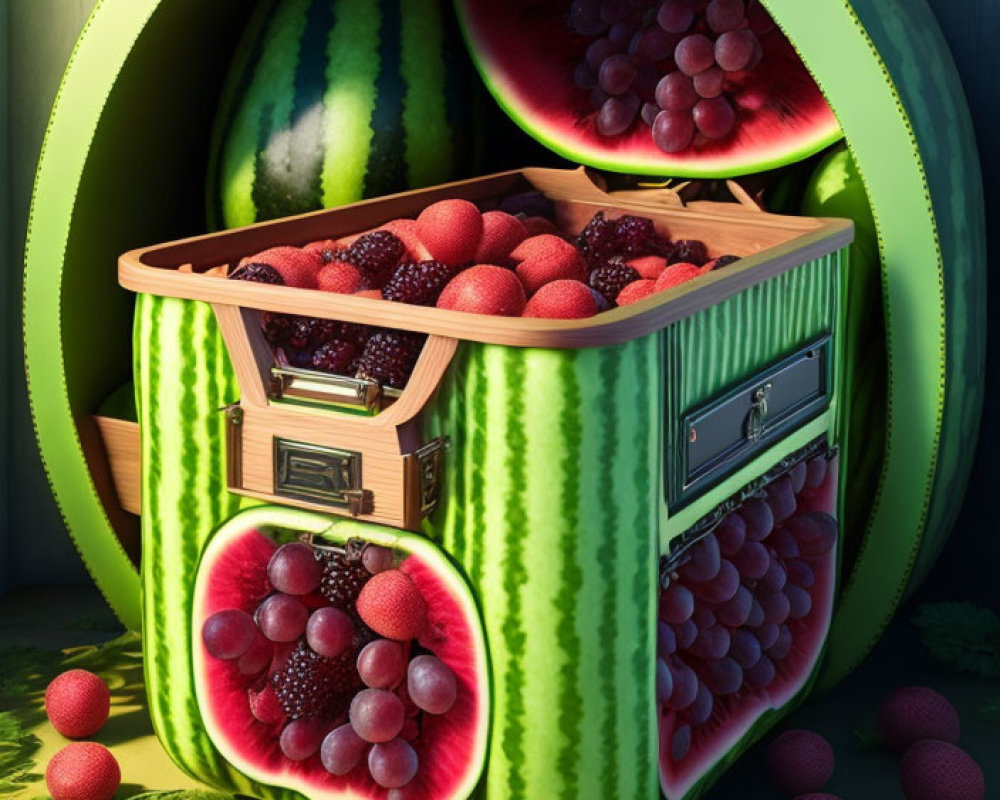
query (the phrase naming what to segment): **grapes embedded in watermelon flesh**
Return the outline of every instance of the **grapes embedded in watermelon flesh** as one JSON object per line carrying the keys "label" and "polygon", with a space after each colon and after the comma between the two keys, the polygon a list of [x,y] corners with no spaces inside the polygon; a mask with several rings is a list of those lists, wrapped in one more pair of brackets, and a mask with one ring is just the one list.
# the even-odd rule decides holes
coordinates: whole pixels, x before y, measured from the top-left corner
{"label": "grapes embedded in watermelon flesh", "polygon": [[[404,789],[407,799],[463,798],[473,787],[485,755],[487,724],[485,648],[472,598],[456,595],[458,575],[445,572],[441,556],[407,549],[405,541],[391,546],[375,542],[332,551],[301,542],[279,543],[293,532],[268,534],[251,528],[231,532],[225,542],[212,542],[197,579],[195,606],[204,644],[195,652],[196,687],[209,734],[236,767],[264,783],[277,783],[321,800],[345,795],[384,797],[386,790]],[[419,643],[377,639],[358,615],[379,608],[380,624],[390,626],[395,601],[379,605],[371,583],[379,575],[384,583],[403,583],[422,605]],[[239,665],[255,651],[262,668],[251,675]],[[297,592],[311,585],[311,592],[296,596],[277,591],[277,585]],[[356,603],[364,587],[370,590],[357,609]],[[298,610],[305,612],[309,622],[300,626]],[[413,621],[406,617],[394,630],[402,630]],[[256,619],[249,612],[260,606]]]}
{"label": "grapes embedded in watermelon flesh", "polygon": [[[611,0],[597,5],[573,3],[568,12],[564,2],[545,0],[460,0],[458,6],[476,63],[491,90],[521,126],[561,154],[582,163],[623,172],[700,177],[718,177],[755,172],[802,160],[842,137],[837,122],[818,87],[794,49],[760,4],[743,0],[634,0],[613,0],[615,13],[602,12]],[[673,92],[662,85],[664,77],[672,77]],[[656,107],[673,112],[667,117],[655,114]],[[699,99],[712,101],[696,108]]]}
{"label": "grapes embedded in watermelon flesh", "polygon": [[[712,765],[769,710],[787,705],[802,689],[815,669],[830,620],[836,561],[837,524],[833,514],[836,473],[822,456],[798,463],[724,516],[715,528],[673,556],[674,562],[666,565],[670,579],[660,596],[655,680],[660,729],[660,779],[666,797],[684,797]],[[821,461],[823,492],[807,487],[809,464]],[[829,498],[830,508],[817,508],[799,497],[804,493]]]}

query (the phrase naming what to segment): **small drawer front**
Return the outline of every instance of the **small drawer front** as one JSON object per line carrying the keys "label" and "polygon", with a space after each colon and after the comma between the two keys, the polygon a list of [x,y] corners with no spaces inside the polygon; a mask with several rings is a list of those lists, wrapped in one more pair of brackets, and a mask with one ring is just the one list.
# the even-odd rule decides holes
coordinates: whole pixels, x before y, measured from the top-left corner
{"label": "small drawer front", "polygon": [[274,490],[277,495],[346,508],[350,506],[352,500],[362,488],[361,479],[362,455],[358,452],[326,447],[274,437]]}
{"label": "small drawer front", "polygon": [[790,355],[683,415],[676,423],[681,427],[677,439],[681,447],[680,474],[668,482],[672,496],[668,498],[673,508],[683,505],[730,474],[788,433],[821,413],[829,405],[831,386],[831,338],[827,336]]}

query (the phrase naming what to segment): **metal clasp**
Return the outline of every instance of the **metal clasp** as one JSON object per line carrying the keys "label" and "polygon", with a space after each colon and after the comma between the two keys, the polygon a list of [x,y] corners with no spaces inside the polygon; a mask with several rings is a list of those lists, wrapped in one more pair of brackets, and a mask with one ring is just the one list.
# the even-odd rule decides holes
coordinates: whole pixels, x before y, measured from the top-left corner
{"label": "metal clasp", "polygon": [[768,412],[768,399],[773,385],[769,382],[753,391],[750,409],[747,416],[746,429],[746,440],[751,443],[758,443],[764,435],[764,425]]}
{"label": "metal clasp", "polygon": [[422,516],[427,516],[433,511],[439,501],[444,467],[444,455],[449,446],[448,437],[437,437],[415,451],[419,481],[420,512]]}

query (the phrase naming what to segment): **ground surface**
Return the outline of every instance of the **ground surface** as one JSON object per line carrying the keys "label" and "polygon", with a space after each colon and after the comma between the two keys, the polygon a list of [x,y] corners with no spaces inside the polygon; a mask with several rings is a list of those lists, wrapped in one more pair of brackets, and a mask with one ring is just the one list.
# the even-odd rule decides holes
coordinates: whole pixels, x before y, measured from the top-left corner
{"label": "ground surface", "polygon": [[[172,792],[198,787],[169,761],[157,742],[145,708],[138,637],[122,635],[115,620],[96,593],[69,589],[62,592],[21,592],[0,601],[0,798],[34,800],[48,797],[41,776],[49,759],[66,741],[47,724],[41,702],[47,680],[62,670],[76,665],[99,673],[112,685],[112,719],[94,739],[110,747],[122,765],[123,785],[115,800],[149,794],[168,800],[226,800],[223,796]],[[897,777],[898,759],[863,740],[874,730],[874,711],[880,698],[890,689],[907,684],[930,685],[943,693],[957,705],[963,722],[962,746],[979,761],[987,775],[987,798],[1000,798],[1000,723],[983,720],[977,713],[985,698],[1000,695],[999,683],[957,674],[932,664],[911,621],[915,609],[903,609],[895,625],[865,664],[835,691],[811,700],[791,717],[785,727],[804,727],[821,732],[833,743],[839,762],[830,788],[845,800],[903,800]],[[769,787],[762,766],[762,744],[752,750],[706,796],[706,800],[778,800]]]}

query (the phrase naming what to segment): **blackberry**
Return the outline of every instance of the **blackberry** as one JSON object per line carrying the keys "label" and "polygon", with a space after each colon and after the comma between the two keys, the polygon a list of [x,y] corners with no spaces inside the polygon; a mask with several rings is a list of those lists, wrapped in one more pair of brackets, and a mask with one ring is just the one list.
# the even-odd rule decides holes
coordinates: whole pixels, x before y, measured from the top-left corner
{"label": "blackberry", "polygon": [[266,341],[274,347],[283,346],[287,341],[293,327],[294,317],[290,315],[264,311],[261,315],[261,327]]}
{"label": "blackberry", "polygon": [[359,323],[343,322],[340,325],[340,330],[336,338],[354,343],[360,350],[375,331],[374,327]]}
{"label": "blackberry", "polygon": [[633,215],[625,215],[616,220],[616,234],[618,241],[618,248],[619,252],[629,257],[636,257],[649,254],[649,242],[657,235],[652,219]]}
{"label": "blackberry", "polygon": [[615,254],[618,244],[617,225],[615,221],[607,219],[603,211],[598,211],[585,227],[578,238],[578,246],[592,267],[600,266]]}
{"label": "blackberry", "polygon": [[709,259],[706,246],[701,240],[678,240],[673,243],[673,252],[668,259],[668,264],[681,263],[690,263],[701,268]]}
{"label": "blackberry", "polygon": [[724,255],[716,258],[714,269],[722,268],[740,260],[740,256],[730,255]]}
{"label": "blackberry", "polygon": [[610,303],[614,304],[618,295],[625,286],[641,277],[635,269],[627,265],[619,256],[610,260],[607,264],[592,271],[589,277],[589,285],[607,299]]}
{"label": "blackberry", "polygon": [[260,263],[249,263],[241,266],[228,275],[229,279],[263,283],[275,285],[284,285],[285,281],[281,275],[275,268],[268,264]]}
{"label": "blackberry", "polygon": [[351,374],[358,354],[357,346],[351,342],[334,339],[322,345],[313,352],[310,365],[315,369],[330,373],[343,375]]}
{"label": "blackberry", "polygon": [[352,646],[333,659],[321,656],[300,641],[281,669],[272,675],[271,682],[280,705],[290,719],[319,716],[334,718],[345,711],[353,693],[363,685],[356,668],[356,659],[360,642],[357,634]]}
{"label": "blackberry", "polygon": [[444,287],[454,275],[456,270],[438,261],[430,260],[416,263],[404,263],[396,269],[382,290],[383,299],[418,305],[430,306],[435,304]]}
{"label": "blackberry", "polygon": [[408,380],[427,335],[391,330],[383,330],[374,334],[367,342],[358,363],[357,377],[372,380],[393,388],[402,389]]}
{"label": "blackberry", "polygon": [[363,586],[371,576],[360,559],[350,560],[344,555],[337,553],[316,551],[316,557],[324,565],[319,589],[322,595],[333,605],[352,614],[354,613],[356,600]]}
{"label": "blackberry", "polygon": [[285,343],[290,347],[298,349],[313,348],[318,347],[327,342],[340,337],[342,323],[337,321],[310,317],[295,317]]}
{"label": "blackberry", "polygon": [[404,243],[390,231],[377,230],[360,236],[345,252],[338,255],[339,259],[352,264],[358,268],[374,287],[380,287],[384,285],[406,252]]}

